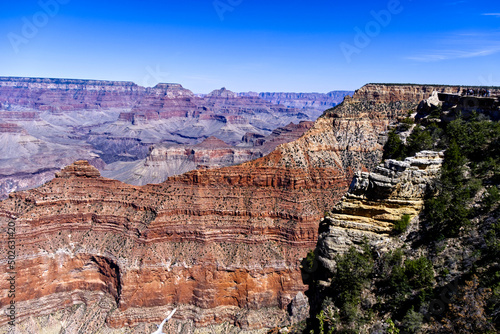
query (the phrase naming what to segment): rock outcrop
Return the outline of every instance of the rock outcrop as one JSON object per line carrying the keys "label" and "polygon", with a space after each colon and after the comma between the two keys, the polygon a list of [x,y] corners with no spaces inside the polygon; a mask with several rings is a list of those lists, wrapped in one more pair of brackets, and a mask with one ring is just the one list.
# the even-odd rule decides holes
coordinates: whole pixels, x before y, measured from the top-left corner
{"label": "rock outcrop", "polygon": [[[97,176],[94,169],[81,162],[66,169],[59,177],[36,189],[12,194],[0,204],[0,227],[16,224],[18,314],[21,328],[29,328],[29,317],[47,315],[52,322],[57,311],[64,314],[61,319],[72,319],[89,333],[100,331],[142,333],[154,327],[175,306],[178,310],[171,325],[188,333],[194,328],[207,328],[223,324],[257,332],[279,325],[286,325],[305,317],[303,293],[307,288],[301,280],[300,261],[317,243],[319,220],[326,210],[331,210],[345,193],[356,171],[369,172],[380,163],[383,143],[379,137],[393,121],[418,105],[419,92],[404,93],[404,86],[372,85],[361,89],[339,106],[327,112],[297,141],[280,145],[269,155],[240,165],[217,169],[197,170],[173,177],[158,185],[134,186]],[[400,94],[403,100],[365,100],[363,96],[374,96],[373,88]],[[400,175],[388,165],[386,179],[372,181],[392,185]],[[381,231],[376,225],[374,234],[387,234],[386,216],[380,218]],[[0,304],[5,305],[9,300],[4,289],[0,294]],[[96,319],[89,325],[82,322],[89,318]],[[397,194],[406,195],[402,186]],[[408,171],[417,165],[409,162]],[[80,305],[76,311],[71,305]],[[106,306],[98,310],[99,303]]]}
{"label": "rock outcrop", "polygon": [[91,165],[88,161],[81,160],[77,161],[71,165],[64,168],[59,172],[55,173],[56,178],[70,178],[74,177],[89,178],[100,178],[100,173],[98,169]]}
{"label": "rock outcrop", "polygon": [[[118,162],[107,165],[102,172],[104,176],[135,185],[144,185],[150,183],[160,183],[164,181],[170,176],[182,174],[192,170],[224,167],[238,164],[262,157],[275,149],[278,145],[296,140],[312,127],[313,122],[303,121],[298,124],[291,123],[285,127],[276,129],[268,137],[255,134],[246,134],[242,140],[247,144],[253,144],[253,146],[242,145],[238,146],[232,146],[217,138],[211,137],[196,145],[155,145],[151,147],[146,159],[130,162]],[[256,140],[250,138],[257,138]]]}
{"label": "rock outcrop", "polygon": [[436,180],[440,174],[440,168],[443,161],[443,152],[423,151],[402,161],[388,159],[371,173],[363,172],[357,172],[347,193],[322,222],[321,232],[318,240],[319,260],[326,269],[334,271],[335,255],[345,253],[352,245],[360,245],[366,240],[381,247],[388,242],[394,223],[405,215],[409,215],[410,219],[416,217],[423,208],[424,196],[433,190]]}
{"label": "rock outcrop", "polygon": [[215,90],[205,96],[205,97],[210,98],[234,98],[238,95],[233,92],[229,90],[228,90],[224,87],[219,90]]}
{"label": "rock outcrop", "polygon": [[428,98],[421,101],[417,109],[418,114],[419,113],[426,113],[431,112],[438,109],[438,108],[442,107],[443,103],[439,100],[438,92],[437,91],[433,91],[432,95]]}
{"label": "rock outcrop", "polygon": [[461,86],[429,85],[405,84],[372,84],[368,84],[357,90],[353,98],[358,101],[378,101],[378,103],[391,103],[403,101],[412,101],[412,104],[417,103],[418,105],[420,101],[428,99],[432,94],[435,91],[439,93],[456,93],[461,92],[462,88]]}
{"label": "rock outcrop", "polygon": [[262,151],[248,147],[237,147],[229,145],[221,140],[214,137],[209,137],[199,144],[193,145],[156,145],[152,146],[148,155],[145,159],[132,162],[118,162],[107,165],[106,169],[102,172],[104,176],[119,180],[134,185],[144,185],[150,183],[160,183],[166,180],[169,176],[181,174],[196,169],[202,169],[223,167],[237,164],[256,159],[263,156]]}
{"label": "rock outcrop", "polygon": [[[263,138],[259,138],[257,134],[246,134],[246,140],[252,142],[255,147],[259,149],[262,153],[263,156],[271,152],[278,146],[282,144],[293,142],[299,138],[314,125],[314,122],[306,121],[302,121],[297,124],[291,123],[283,127],[281,127],[274,130],[270,135]],[[245,141],[245,138],[242,139]]]}
{"label": "rock outcrop", "polygon": [[[459,117],[467,119],[476,114],[480,114],[492,120],[496,121],[500,120],[500,89],[494,89],[488,90],[488,94],[483,88],[483,94],[490,96],[468,95],[448,94],[442,93],[438,94],[435,98],[442,107],[443,113],[439,114],[441,121],[449,122]],[[423,119],[435,118],[437,116],[432,114],[435,108],[419,107],[417,117]],[[477,88],[476,92],[480,92],[481,90]]]}

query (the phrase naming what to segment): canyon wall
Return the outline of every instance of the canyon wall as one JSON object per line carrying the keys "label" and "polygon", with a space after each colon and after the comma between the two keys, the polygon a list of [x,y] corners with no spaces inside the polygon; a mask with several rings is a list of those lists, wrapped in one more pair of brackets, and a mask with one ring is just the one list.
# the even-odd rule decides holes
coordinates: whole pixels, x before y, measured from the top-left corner
{"label": "canyon wall", "polygon": [[[11,194],[0,206],[0,225],[4,230],[9,223],[16,225],[18,306],[19,328],[26,334],[43,321],[56,325],[57,321],[74,321],[71,326],[93,333],[98,331],[143,333],[153,329],[174,306],[178,309],[170,326],[177,333],[206,332],[222,326],[259,333],[275,326],[284,326],[304,319],[308,314],[300,267],[301,260],[317,243],[319,222],[325,211],[332,209],[346,192],[356,171],[370,172],[379,164],[382,155],[383,135],[389,124],[418,106],[426,86],[367,85],[334,109],[325,112],[303,136],[293,142],[280,145],[267,156],[235,166],[217,169],[197,170],[173,177],[158,185],[134,186],[101,177],[97,170],[82,160],[64,169],[55,179],[36,189]],[[5,306],[9,301],[5,289],[0,292],[0,303]],[[6,259],[0,259],[0,265],[6,266]],[[0,323],[7,327],[5,316]],[[391,96],[379,99],[374,96]],[[5,282],[5,272],[0,279]]]}
{"label": "canyon wall", "polygon": [[147,88],[141,87],[131,82],[102,81],[92,80],[62,79],[11,77],[0,77],[0,102],[5,109],[31,108],[40,111],[54,111],[89,110],[101,108],[126,107],[131,107],[142,97],[147,93]]}
{"label": "canyon wall", "polygon": [[[248,144],[241,140],[248,132],[266,137],[279,127],[283,127],[291,122],[312,121],[318,116],[307,110],[290,108],[274,104],[257,97],[243,97],[224,89],[214,91],[203,98],[197,96],[179,84],[160,84],[150,88],[142,87],[130,82],[65,79],[0,77],[0,139],[2,143],[0,150],[0,199],[5,198],[9,192],[32,188],[52,179],[53,172],[79,159],[90,160],[93,165],[102,170],[106,164],[118,162],[136,162],[147,158],[150,146],[163,143],[169,145],[193,145],[213,136],[233,145]],[[158,176],[163,180],[168,176],[163,174]]]}
{"label": "canyon wall", "polygon": [[274,130],[268,137],[253,133],[247,133],[244,137],[245,144],[234,146],[230,145],[215,137],[209,137],[199,144],[191,145],[171,145],[159,144],[151,146],[147,158],[131,162],[117,162],[107,165],[102,172],[103,176],[119,180],[134,185],[144,185],[150,183],[160,183],[166,180],[169,176],[182,174],[189,171],[197,169],[217,168],[235,165],[264,156],[274,150],[278,145],[296,140],[312,127],[313,122],[307,121],[302,121],[298,124],[292,123]]}
{"label": "canyon wall", "polygon": [[345,96],[355,93],[351,91],[333,91],[328,93],[296,93],[274,92],[252,93],[240,93],[240,95],[253,96],[258,96],[264,100],[269,101],[275,104],[301,109],[314,109],[320,113],[337,105],[342,102]]}

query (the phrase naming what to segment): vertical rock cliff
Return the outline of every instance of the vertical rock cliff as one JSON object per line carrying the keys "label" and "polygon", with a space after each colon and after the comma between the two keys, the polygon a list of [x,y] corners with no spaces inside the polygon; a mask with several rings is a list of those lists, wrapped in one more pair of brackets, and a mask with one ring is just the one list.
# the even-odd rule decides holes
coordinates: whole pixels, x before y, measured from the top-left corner
{"label": "vertical rock cliff", "polygon": [[406,215],[411,219],[418,215],[423,208],[425,195],[432,192],[436,181],[440,174],[440,169],[444,156],[444,152],[422,151],[411,157],[407,158],[403,161],[399,161],[390,159],[375,168],[373,172],[356,172],[349,190],[340,201],[322,221],[322,227],[318,242],[318,254],[319,261],[328,271],[333,272],[335,267],[335,257],[347,251],[353,245],[360,245],[367,241],[380,249],[391,248],[391,241],[390,237],[393,233],[394,223]]}
{"label": "vertical rock cliff", "polygon": [[[171,324],[176,331],[186,333],[230,326],[256,332],[302,320],[308,313],[303,292],[307,289],[301,279],[300,262],[307,252],[315,247],[318,239],[318,224],[325,210],[331,210],[347,190],[356,171],[369,172],[377,166],[382,156],[383,133],[391,122],[416,108],[421,98],[429,96],[433,88],[425,86],[366,85],[337,107],[327,112],[299,140],[279,146],[267,156],[236,166],[217,169],[193,171],[171,178],[159,185],[133,186],[101,177],[97,170],[83,160],[68,166],[52,181],[36,189],[11,194],[8,199],[0,203],[0,225],[4,230],[8,224],[16,225],[17,277],[18,292],[16,300],[20,330],[30,334],[42,322],[57,326],[57,322],[73,320],[72,327],[90,333],[101,331],[143,333],[154,328],[174,306],[178,309]],[[0,294],[0,301],[3,306],[9,301],[5,289]],[[1,259],[0,264],[6,266],[6,259]],[[1,318],[0,323],[6,325],[6,318]],[[5,243],[6,233],[0,236]]]}

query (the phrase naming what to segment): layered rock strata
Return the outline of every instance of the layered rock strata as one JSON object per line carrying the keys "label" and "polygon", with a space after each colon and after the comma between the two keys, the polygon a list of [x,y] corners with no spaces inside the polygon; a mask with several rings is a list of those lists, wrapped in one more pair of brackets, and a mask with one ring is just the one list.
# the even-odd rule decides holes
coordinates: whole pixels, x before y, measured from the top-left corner
{"label": "layered rock strata", "polygon": [[133,162],[119,162],[108,165],[103,173],[105,176],[131,184],[138,185],[144,185],[150,183],[160,183],[166,180],[169,176],[181,174],[196,169],[200,169],[215,168],[234,165],[262,157],[261,152],[250,147],[246,148],[235,147],[227,144],[221,140],[214,137],[210,137],[199,144],[193,145],[156,145],[152,146],[146,159]]}
{"label": "layered rock strata", "polygon": [[317,117],[307,111],[276,105],[257,97],[241,97],[227,90],[216,90],[203,99],[178,84],[160,84],[150,88],[142,87],[130,82],[63,79],[0,77],[0,124],[12,124],[1,126],[0,134],[2,145],[0,149],[0,199],[5,198],[9,192],[34,187],[51,179],[55,171],[79,159],[92,160],[97,167],[116,162],[130,162],[146,159],[150,146],[159,143],[193,145],[211,136],[215,136],[233,145],[239,145],[245,133],[256,133],[265,137],[278,127],[303,120],[313,120]]}
{"label": "layered rock strata", "polygon": [[345,96],[352,95],[354,91],[333,91],[328,93],[289,93],[265,92],[257,94],[247,93],[240,93],[240,95],[252,96],[258,96],[263,99],[279,105],[301,109],[313,109],[319,112],[332,108],[342,102]]}
{"label": "layered rock strata", "polygon": [[91,80],[62,79],[11,77],[0,77],[0,102],[3,108],[10,108],[22,107],[29,108],[40,111],[68,111],[82,109],[89,110],[102,108],[125,107],[131,107],[139,98],[145,94],[147,89],[130,82],[103,81]]}
{"label": "layered rock strata", "polygon": [[[363,87],[349,99],[317,120],[312,128],[296,141],[279,146],[267,156],[235,166],[218,169],[198,170],[170,178],[160,185],[133,186],[99,176],[90,165],[80,162],[65,169],[53,180],[37,189],[13,194],[0,204],[0,227],[5,228],[9,222],[16,225],[18,257],[17,261],[19,294],[16,298],[21,326],[28,326],[28,318],[51,314],[58,310],[65,310],[64,322],[74,315],[70,305],[83,306],[82,317],[74,326],[86,326],[81,322],[89,317],[96,318],[91,331],[143,333],[175,306],[178,310],[171,325],[177,328],[208,328],[226,323],[244,330],[258,331],[302,319],[306,313],[303,293],[307,287],[301,282],[300,259],[317,244],[319,220],[325,210],[331,210],[346,191],[356,171],[368,172],[377,166],[382,155],[382,143],[379,137],[392,121],[406,114],[410,105],[416,108],[419,102],[413,95],[403,95],[406,100],[386,102],[362,99],[371,87]],[[0,293],[0,302],[3,306],[9,301],[3,289]],[[96,313],[94,303],[104,303],[108,306]],[[400,86],[380,86],[386,90],[402,91]],[[0,265],[6,265],[5,259],[0,259]]]}
{"label": "layered rock strata", "polygon": [[215,137],[210,137],[195,145],[155,145],[151,147],[146,159],[132,162],[118,162],[107,165],[102,174],[107,177],[119,180],[133,185],[144,185],[150,183],[160,183],[166,180],[169,176],[182,174],[195,169],[217,168],[234,165],[262,157],[275,149],[278,145],[296,140],[312,127],[313,122],[303,121],[298,124],[291,123],[285,127],[276,129],[268,137],[251,133],[245,135],[243,139],[245,143],[238,146],[232,146]]}
{"label": "layered rock strata", "polygon": [[409,215],[411,219],[419,214],[424,204],[424,196],[433,190],[436,179],[440,174],[440,169],[444,156],[443,152],[423,151],[402,161],[388,159],[371,173],[363,172],[356,172],[348,192],[342,198],[339,204],[335,206],[329,215],[322,220],[321,232],[318,239],[319,261],[327,268],[333,272],[335,261],[335,255],[345,253],[352,245],[360,245],[366,240],[381,247],[385,243],[389,242],[394,223],[405,215]]}
{"label": "layered rock strata", "polygon": [[461,86],[429,85],[407,84],[403,85],[399,84],[379,84],[374,83],[363,86],[361,89],[357,90],[354,96],[354,100],[361,101],[378,101],[378,103],[392,103],[400,101],[405,101],[417,103],[430,97],[434,91],[441,93],[456,93],[461,92],[462,88]]}
{"label": "layered rock strata", "polygon": [[[271,153],[276,147],[282,144],[293,142],[299,138],[307,131],[313,126],[314,122],[306,121],[302,121],[297,124],[291,123],[283,127],[278,128],[274,130],[270,135],[263,138],[259,138],[257,134],[246,134],[242,140],[248,142],[252,142],[253,146],[259,149],[262,153],[264,155]],[[253,137],[257,139],[248,139]]]}
{"label": "layered rock strata", "polygon": [[104,127],[99,131],[104,132],[111,127],[116,135],[120,135],[126,131],[137,128],[138,138],[145,142],[152,144],[162,142],[181,144],[195,144],[199,139],[214,136],[226,142],[234,145],[239,144],[244,134],[248,132],[255,132],[266,136],[277,127],[284,126],[290,122],[297,123],[302,120],[312,120],[316,118],[304,111],[273,104],[257,97],[240,96],[224,88],[212,92],[202,97],[195,96],[192,92],[177,84],[161,84],[147,90],[130,110],[120,113],[118,120],[114,125]]}

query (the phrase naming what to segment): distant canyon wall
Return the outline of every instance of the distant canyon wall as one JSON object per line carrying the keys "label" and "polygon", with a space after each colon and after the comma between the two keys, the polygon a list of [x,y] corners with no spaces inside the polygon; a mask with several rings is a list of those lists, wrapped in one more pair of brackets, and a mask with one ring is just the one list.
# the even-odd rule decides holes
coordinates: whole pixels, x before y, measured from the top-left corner
{"label": "distant canyon wall", "polygon": [[298,124],[291,123],[286,126],[275,129],[268,137],[254,133],[248,133],[243,137],[244,145],[240,146],[232,146],[214,137],[210,137],[197,145],[171,145],[159,144],[151,146],[148,155],[145,159],[129,162],[117,162],[107,165],[102,172],[103,176],[119,180],[134,185],[144,185],[150,183],[160,183],[164,181],[170,176],[182,174],[191,170],[200,169],[217,168],[235,165],[259,158],[271,152],[280,144],[291,142],[299,138],[314,124],[310,121],[302,121]]}
{"label": "distant canyon wall", "polygon": [[353,91],[334,91],[327,93],[297,93],[275,92],[249,93],[241,93],[238,95],[247,96],[258,96],[264,100],[269,101],[275,104],[301,109],[313,109],[321,113],[326,110],[334,107],[343,101],[344,97],[353,94]]}
{"label": "distant canyon wall", "polygon": [[[278,128],[303,121],[314,121],[318,115],[316,110],[297,109],[275,104],[253,96],[240,96],[226,89],[215,90],[201,98],[179,84],[163,83],[150,88],[142,87],[130,82],[64,79],[0,77],[0,157],[0,198],[5,198],[9,192],[32,188],[52,179],[54,170],[58,170],[77,160],[85,159],[101,170],[108,164],[134,162],[146,159],[151,146],[156,144],[175,145],[193,145],[213,136],[230,144],[252,147],[252,143],[242,140],[245,135],[252,134],[258,137],[268,136]],[[171,174],[157,176],[163,180]],[[249,153],[248,159],[256,156]]]}

